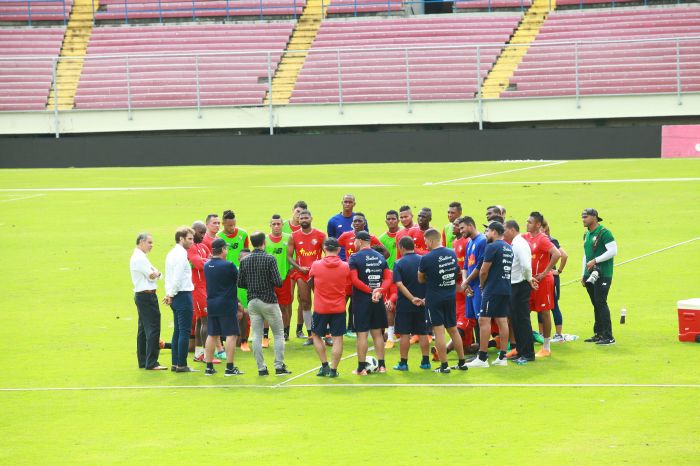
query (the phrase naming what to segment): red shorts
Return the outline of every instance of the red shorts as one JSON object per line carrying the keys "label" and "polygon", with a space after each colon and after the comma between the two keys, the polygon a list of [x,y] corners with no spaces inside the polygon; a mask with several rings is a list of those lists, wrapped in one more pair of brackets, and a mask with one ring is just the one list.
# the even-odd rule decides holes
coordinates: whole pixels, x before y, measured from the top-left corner
{"label": "red shorts", "polygon": [[476,327],[476,321],[473,319],[467,319],[464,313],[460,316],[458,312],[457,321],[457,329],[461,330],[462,342],[463,346],[467,347],[473,344],[473,333],[472,329]]}
{"label": "red shorts", "polygon": [[206,308],[207,306],[207,298],[206,291],[202,290],[196,290],[192,292],[193,310],[193,321],[202,317],[207,317],[207,312]]}
{"label": "red shorts", "polygon": [[456,317],[459,322],[460,317],[466,317],[466,294],[460,291],[456,291]]}
{"label": "red shorts", "polygon": [[288,305],[292,304],[293,300],[292,291],[292,281],[290,275],[289,275],[283,280],[281,288],[275,288],[275,292],[279,305]]}
{"label": "red shorts", "polygon": [[531,312],[539,312],[552,310],[554,307],[554,284],[553,275],[550,273],[540,282],[537,290],[532,290],[530,297],[530,308]]}
{"label": "red shorts", "polygon": [[287,278],[296,283],[300,279],[306,282],[308,282],[309,278],[310,278],[308,274],[302,274],[299,270],[293,269],[295,270],[290,271]]}

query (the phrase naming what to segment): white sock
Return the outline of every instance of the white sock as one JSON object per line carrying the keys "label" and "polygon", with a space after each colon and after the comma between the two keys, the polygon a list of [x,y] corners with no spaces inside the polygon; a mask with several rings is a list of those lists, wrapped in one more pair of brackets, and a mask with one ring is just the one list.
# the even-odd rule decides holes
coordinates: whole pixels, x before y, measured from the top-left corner
{"label": "white sock", "polygon": [[195,357],[199,357],[200,355],[204,354],[204,348],[201,346],[196,346],[195,349]]}
{"label": "white sock", "polygon": [[543,350],[544,349],[548,351],[550,350],[550,342],[551,338],[544,338],[543,346]]}
{"label": "white sock", "polygon": [[395,338],[394,329],[396,328],[393,326],[389,326],[387,331],[388,333],[388,339],[389,341],[393,341]]}
{"label": "white sock", "polygon": [[303,317],[307,332],[311,332],[312,322],[312,311],[305,311],[307,310],[303,311]]}

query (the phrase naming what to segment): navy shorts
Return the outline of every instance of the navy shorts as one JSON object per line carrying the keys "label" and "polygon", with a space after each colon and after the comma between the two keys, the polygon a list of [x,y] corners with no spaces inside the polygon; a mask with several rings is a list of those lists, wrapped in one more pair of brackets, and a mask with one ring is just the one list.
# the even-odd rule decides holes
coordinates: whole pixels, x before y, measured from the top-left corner
{"label": "navy shorts", "polygon": [[401,335],[427,335],[427,328],[425,318],[425,312],[421,310],[422,311],[402,312],[397,312],[395,316],[395,332]]}
{"label": "navy shorts", "polygon": [[491,318],[504,318],[510,316],[510,295],[493,295],[489,296],[484,296],[482,300],[482,304],[480,313],[480,317]]}
{"label": "navy shorts", "polygon": [[352,307],[355,331],[358,332],[367,332],[371,329],[380,329],[387,328],[388,324],[384,302],[381,300],[376,303],[372,302],[370,295],[360,295],[354,292],[352,300]]}
{"label": "navy shorts", "polygon": [[325,337],[329,327],[331,336],[336,337],[344,335],[346,331],[346,325],[345,312],[329,314],[322,314],[315,311],[312,316],[312,332],[320,337]]}
{"label": "navy shorts", "polygon": [[207,321],[207,333],[211,336],[220,336],[224,337],[233,335],[238,336],[240,335],[240,330],[237,315],[234,313],[221,316],[215,316],[209,315]]}
{"label": "navy shorts", "polygon": [[456,300],[454,296],[450,298],[432,302],[426,302],[426,309],[427,325],[433,327],[443,325],[445,328],[456,327]]}

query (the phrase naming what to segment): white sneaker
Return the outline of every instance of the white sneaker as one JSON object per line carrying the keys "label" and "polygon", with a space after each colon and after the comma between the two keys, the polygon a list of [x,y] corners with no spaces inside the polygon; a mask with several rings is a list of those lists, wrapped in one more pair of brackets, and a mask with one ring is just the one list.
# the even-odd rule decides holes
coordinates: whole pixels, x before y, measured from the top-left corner
{"label": "white sneaker", "polygon": [[579,339],[579,336],[575,335],[564,334],[564,340],[568,342],[569,341],[575,341]]}
{"label": "white sneaker", "polygon": [[508,361],[506,358],[500,359],[501,358],[497,358],[491,362],[491,365],[494,366],[506,366],[508,365]]}
{"label": "white sneaker", "polygon": [[552,337],[551,342],[554,343],[559,343],[564,342],[566,341],[565,337],[561,334],[556,334]]}
{"label": "white sneaker", "polygon": [[477,356],[477,358],[470,362],[466,364],[467,367],[472,368],[488,368],[489,366],[488,361],[484,361],[480,360]]}

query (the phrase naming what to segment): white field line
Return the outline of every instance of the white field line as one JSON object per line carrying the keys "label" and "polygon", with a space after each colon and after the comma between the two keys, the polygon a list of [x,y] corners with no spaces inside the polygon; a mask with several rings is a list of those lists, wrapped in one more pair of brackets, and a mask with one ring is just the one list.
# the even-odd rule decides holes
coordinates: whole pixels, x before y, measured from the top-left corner
{"label": "white field line", "polygon": [[423,184],[427,186],[432,185],[438,185],[456,182],[457,181],[480,178],[497,175],[516,172],[559,165],[567,163],[567,161],[559,161],[556,162],[515,169],[514,169],[470,176],[454,179],[435,182],[426,182]]}
{"label": "white field line", "polygon": [[[614,267],[618,267],[643,258],[653,255],[696,241],[700,240],[700,237],[696,237],[688,240],[665,247],[654,251],[649,252],[633,258],[614,264]],[[578,283],[582,280],[579,277],[561,284],[561,286],[565,286],[574,283]]]}
{"label": "white field line", "polygon": [[658,182],[677,182],[700,181],[700,178],[690,178],[651,178],[629,179],[617,179],[585,180],[560,180],[538,181],[515,181],[489,182],[457,183],[458,186],[469,185],[511,185],[564,184],[581,184],[620,183],[635,183]]}
{"label": "white field line", "polygon": [[[613,383],[587,384],[582,383],[562,384],[541,384],[509,383],[497,384],[439,383],[379,383],[337,384],[333,383],[325,384],[320,384],[258,385],[235,385],[231,384],[219,385],[178,385],[172,386],[168,385],[150,386],[107,386],[85,387],[37,387],[15,388],[0,388],[0,392],[34,392],[65,391],[105,391],[136,390],[215,389],[245,388],[252,389],[318,388],[443,388],[578,388],[656,388],[687,389],[700,389],[700,384],[617,384]],[[376,374],[370,377],[381,377]]]}
{"label": "white field line", "polygon": [[190,186],[175,186],[171,187],[163,186],[158,187],[111,187],[79,188],[75,187],[53,188],[12,188],[0,189],[0,192],[50,192],[73,191],[130,191],[153,190],[165,190],[188,189],[198,189],[202,187]]}
{"label": "white field line", "polygon": [[[292,381],[310,373],[316,371],[320,369],[320,366],[316,366],[302,373],[288,379],[284,380],[284,381],[273,386],[274,387],[280,387]],[[346,356],[340,358],[340,362],[357,356],[356,352]],[[368,347],[368,352],[374,350],[374,346]]]}
{"label": "white field line", "polygon": [[255,188],[340,188],[356,188],[379,187],[396,187],[401,186],[396,184],[277,184],[273,185],[266,185],[252,186]]}
{"label": "white field line", "polygon": [[21,200],[29,199],[38,197],[45,196],[45,194],[36,194],[34,195],[24,196],[20,197],[16,197],[8,199],[1,200],[0,202],[11,202]]}

